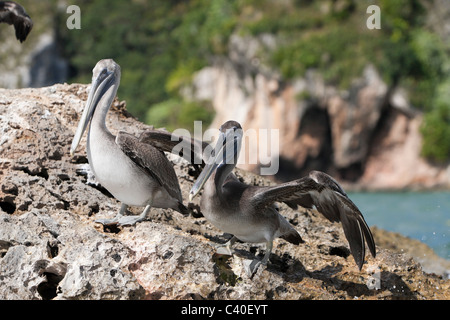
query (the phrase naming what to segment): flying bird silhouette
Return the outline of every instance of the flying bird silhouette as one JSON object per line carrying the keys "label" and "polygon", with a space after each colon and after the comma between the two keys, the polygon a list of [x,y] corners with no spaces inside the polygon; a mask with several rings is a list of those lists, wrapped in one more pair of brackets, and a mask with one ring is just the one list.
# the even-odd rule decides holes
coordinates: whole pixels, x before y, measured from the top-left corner
{"label": "flying bird silhouette", "polygon": [[0,1],[0,23],[6,23],[10,25],[14,25],[17,40],[21,42],[25,41],[33,26],[33,22],[30,17],[22,6],[14,2],[10,1]]}

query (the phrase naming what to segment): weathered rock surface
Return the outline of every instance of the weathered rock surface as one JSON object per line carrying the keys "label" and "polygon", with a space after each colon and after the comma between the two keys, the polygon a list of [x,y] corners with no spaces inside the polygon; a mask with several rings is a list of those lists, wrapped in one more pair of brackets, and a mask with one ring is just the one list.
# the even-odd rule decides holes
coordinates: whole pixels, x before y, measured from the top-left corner
{"label": "weathered rock surface", "polygon": [[[354,263],[340,225],[330,223],[314,210],[293,211],[281,204],[280,210],[302,235],[306,243],[294,246],[280,239],[275,241],[271,262],[251,279],[246,276],[242,266],[242,259],[261,254],[258,245],[238,243],[234,257],[218,257],[212,244],[226,241],[227,237],[201,217],[185,217],[170,210],[152,209],[148,218],[137,226],[120,228],[107,228],[93,223],[96,218],[115,216],[121,205],[89,176],[86,155],[82,146],[72,159],[69,155],[69,147],[86,98],[88,85],[56,85],[40,89],[0,90],[0,299],[355,299],[450,299],[450,282],[437,275],[425,273],[420,265],[409,256],[378,246],[377,258],[368,257],[361,273]],[[116,102],[106,122],[113,133],[122,130],[137,134],[148,127],[128,115],[123,103]],[[194,179],[190,174],[188,163],[172,155],[185,200]],[[271,183],[258,176],[239,170],[238,175],[248,183],[261,184]],[[132,213],[140,213],[141,208],[131,208]]]}

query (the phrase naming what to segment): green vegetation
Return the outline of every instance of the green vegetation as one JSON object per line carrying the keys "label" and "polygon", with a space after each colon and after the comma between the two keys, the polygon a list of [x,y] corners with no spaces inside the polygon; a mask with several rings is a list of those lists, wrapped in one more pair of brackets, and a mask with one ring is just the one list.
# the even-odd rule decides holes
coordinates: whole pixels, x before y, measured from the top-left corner
{"label": "green vegetation", "polygon": [[[162,0],[142,1],[78,0],[82,13],[82,30],[69,30],[61,26],[62,47],[73,68],[73,81],[89,83],[92,68],[100,58],[113,58],[122,66],[122,80],[118,97],[126,100],[130,112],[148,123],[172,129],[178,127],[192,128],[193,120],[211,121],[213,114],[211,104],[186,101],[178,92],[191,82],[194,72],[211,63],[215,56],[227,54],[229,37],[233,34],[257,36],[266,33],[275,34],[279,45],[273,52],[261,52],[261,61],[279,70],[287,81],[303,75],[307,69],[314,68],[321,72],[327,82],[346,89],[355,77],[360,76],[363,68],[370,62],[378,69],[387,84],[407,88],[412,105],[426,112],[422,130],[424,144],[423,155],[437,161],[447,161],[450,156],[450,100],[448,96],[450,80],[449,46],[425,24],[426,12],[419,0],[380,0],[372,2],[352,0],[323,1],[303,0]],[[369,4],[377,4],[381,10],[381,29],[369,30],[366,26],[367,15],[366,10]]]}
{"label": "green vegetation", "polygon": [[448,161],[450,154],[450,78],[446,78],[448,79],[439,85],[435,96],[432,100],[433,108],[424,115],[424,120],[421,128],[421,132],[423,137],[422,154],[431,159],[441,163]]}
{"label": "green vegetation", "polygon": [[[208,59],[217,49],[213,39],[222,33],[200,26],[208,22],[209,10],[199,10],[208,1],[171,1],[161,0],[128,2],[124,1],[94,0],[96,1],[82,0],[76,3],[81,8],[82,16],[81,30],[66,30],[65,21],[61,21],[60,36],[65,56],[70,60],[73,73],[71,81],[86,83],[90,82],[92,69],[98,60],[105,58],[112,58],[121,65],[122,73],[121,85],[118,92],[119,98],[126,100],[130,111],[139,118],[157,126],[171,127],[167,123],[180,118],[175,115],[181,113],[174,104],[175,100],[181,109],[193,111],[184,121],[191,124],[195,120],[211,121],[212,116],[211,106],[184,101],[177,90],[189,82],[193,73],[208,63]],[[172,109],[161,112],[162,105]],[[150,119],[151,115],[159,116],[154,120]],[[149,112],[154,107],[158,110]],[[162,117],[165,113],[167,118]]]}
{"label": "green vegetation", "polygon": [[162,124],[154,126],[160,127],[161,126],[166,128],[167,130],[172,131],[178,128],[183,128],[189,130],[190,132],[194,132],[194,120],[201,120],[209,124],[213,119],[213,113],[209,111],[208,107],[202,107],[202,105],[198,103],[183,101],[177,98],[173,98],[154,105],[147,111],[146,122],[152,124]]}

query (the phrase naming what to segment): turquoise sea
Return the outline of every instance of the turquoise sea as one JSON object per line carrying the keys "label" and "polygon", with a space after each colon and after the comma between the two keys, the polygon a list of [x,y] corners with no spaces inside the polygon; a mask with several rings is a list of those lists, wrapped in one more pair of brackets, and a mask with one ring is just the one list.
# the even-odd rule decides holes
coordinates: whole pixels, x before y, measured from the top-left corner
{"label": "turquoise sea", "polygon": [[450,260],[450,192],[360,192],[348,194],[354,203],[359,207],[365,218],[369,226],[376,226],[385,230],[396,232],[411,238],[417,239],[428,245],[440,256],[446,259]]}

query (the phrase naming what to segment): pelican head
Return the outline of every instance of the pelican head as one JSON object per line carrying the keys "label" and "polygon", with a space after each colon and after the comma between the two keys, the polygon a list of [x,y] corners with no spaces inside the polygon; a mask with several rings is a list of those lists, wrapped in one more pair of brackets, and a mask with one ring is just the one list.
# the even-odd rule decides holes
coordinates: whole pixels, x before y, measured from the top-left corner
{"label": "pelican head", "polygon": [[191,189],[189,196],[189,201],[191,201],[200,191],[208,179],[216,169],[219,169],[226,166],[228,169],[221,172],[224,178],[229,174],[236,165],[239,154],[243,134],[241,125],[235,121],[226,121],[220,128],[218,139],[211,155],[206,161],[206,165]]}
{"label": "pelican head", "polygon": [[[72,157],[75,151],[88,124],[92,118],[97,107],[101,99],[109,89],[113,88],[116,92],[120,82],[120,66],[111,59],[103,59],[98,62],[94,68],[91,87],[88,99],[75,134],[70,151]],[[104,106],[103,114],[104,118],[110,107],[115,95],[115,93],[111,95],[111,100],[101,105]]]}

